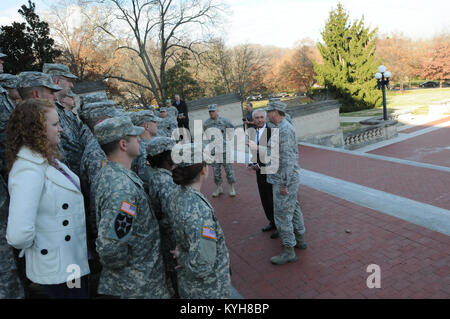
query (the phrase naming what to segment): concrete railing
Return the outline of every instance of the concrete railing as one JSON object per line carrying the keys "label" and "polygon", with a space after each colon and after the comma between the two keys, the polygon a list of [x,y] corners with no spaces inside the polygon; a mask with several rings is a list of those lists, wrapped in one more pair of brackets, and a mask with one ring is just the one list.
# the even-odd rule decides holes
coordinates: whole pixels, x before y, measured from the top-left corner
{"label": "concrete railing", "polygon": [[396,125],[397,121],[389,120],[380,124],[365,128],[355,131],[349,132],[344,134],[344,148],[350,150],[359,148],[370,144],[389,139],[393,137],[397,136]]}

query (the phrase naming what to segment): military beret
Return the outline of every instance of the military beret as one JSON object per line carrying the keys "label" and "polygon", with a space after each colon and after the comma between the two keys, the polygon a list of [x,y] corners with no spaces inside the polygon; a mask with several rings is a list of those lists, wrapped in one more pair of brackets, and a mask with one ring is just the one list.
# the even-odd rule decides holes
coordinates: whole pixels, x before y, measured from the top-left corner
{"label": "military beret", "polygon": [[57,91],[62,90],[62,88],[55,84],[54,84],[50,75],[40,72],[30,72],[26,71],[28,72],[23,72],[18,75],[19,80],[18,83],[18,88],[36,87],[46,87],[52,90]]}
{"label": "military beret", "polygon": [[101,101],[106,100],[108,99],[106,93],[104,92],[94,92],[86,94],[80,96],[81,104],[84,104],[97,102]]}
{"label": "military beret", "polygon": [[16,89],[19,81],[19,78],[15,75],[10,74],[6,73],[2,73],[1,75],[0,73],[0,86],[2,86],[3,88]]}
{"label": "military beret", "polygon": [[216,111],[218,106],[217,104],[212,104],[208,105],[208,110],[209,112],[214,111]]}
{"label": "military beret", "polygon": [[133,124],[128,116],[118,116],[103,121],[94,126],[94,133],[100,145],[102,145],[116,141],[127,136],[139,136],[144,132],[144,128],[135,126]]}
{"label": "military beret", "polygon": [[212,159],[207,152],[204,151],[204,146],[200,143],[185,143],[187,144],[178,143],[173,147],[172,152],[172,159],[175,164],[179,167],[186,167],[205,162],[209,164],[212,163]]}
{"label": "military beret", "polygon": [[58,64],[44,63],[43,68],[43,72],[52,75],[58,75],[73,79],[78,79],[78,77],[72,74],[67,66],[62,64]]}
{"label": "military beret", "polygon": [[147,155],[154,156],[162,153],[166,151],[172,150],[176,143],[175,140],[172,139],[168,137],[162,136],[157,136],[150,139],[146,146]]}
{"label": "military beret", "polygon": [[285,112],[287,105],[279,100],[270,100],[265,110],[268,111],[278,110],[284,112]]}

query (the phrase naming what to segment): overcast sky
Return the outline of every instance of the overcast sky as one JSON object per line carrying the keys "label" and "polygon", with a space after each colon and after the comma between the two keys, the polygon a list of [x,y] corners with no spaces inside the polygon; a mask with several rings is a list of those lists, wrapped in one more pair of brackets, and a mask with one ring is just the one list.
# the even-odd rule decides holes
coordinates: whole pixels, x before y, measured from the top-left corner
{"label": "overcast sky", "polygon": [[[245,43],[254,43],[289,48],[294,46],[296,42],[304,38],[309,38],[315,41],[321,41],[321,32],[331,9],[336,7],[338,0],[223,0],[228,4],[231,15],[227,18],[228,22],[224,29],[228,32],[225,36],[227,45],[233,45]],[[450,31],[450,0],[340,0],[349,14],[351,20],[359,19],[364,15],[366,25],[372,28],[378,27],[381,33],[401,32],[412,38],[430,38],[435,35]],[[20,16],[17,11],[21,5],[27,3],[27,0],[0,0],[0,25],[9,24],[13,21],[20,21]],[[45,11],[50,0],[35,0],[38,13]]]}

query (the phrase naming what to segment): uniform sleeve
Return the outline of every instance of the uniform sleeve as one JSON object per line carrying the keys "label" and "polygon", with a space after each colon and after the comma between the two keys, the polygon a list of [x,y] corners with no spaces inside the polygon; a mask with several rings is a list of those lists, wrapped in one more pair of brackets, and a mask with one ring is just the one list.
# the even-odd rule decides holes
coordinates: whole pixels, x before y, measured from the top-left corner
{"label": "uniform sleeve", "polygon": [[292,178],[292,174],[295,164],[295,158],[293,158],[291,150],[293,141],[295,138],[290,131],[284,130],[280,132],[279,152],[280,154],[279,161],[281,182],[282,186],[286,186],[290,184],[290,179]]}
{"label": "uniform sleeve", "polygon": [[6,238],[9,244],[18,249],[23,249],[31,247],[34,241],[35,235],[35,223],[41,196],[43,190],[45,178],[42,165],[31,163],[25,163],[24,161],[18,160],[10,174],[8,182],[8,186],[10,197],[9,213]]}
{"label": "uniform sleeve", "polygon": [[[217,242],[215,225],[212,220],[198,220],[199,221],[190,224],[185,231],[186,240],[188,241],[189,249],[187,252],[183,251],[180,259],[185,270],[189,272],[195,278],[203,278],[211,274],[214,268],[216,258],[217,246],[216,248]],[[195,216],[209,215],[210,211],[203,213]],[[201,209],[207,210],[204,206]]]}
{"label": "uniform sleeve", "polygon": [[98,236],[96,241],[97,251],[100,257],[101,263],[111,268],[121,268],[126,266],[129,253],[129,247],[128,242],[133,231],[133,221],[135,214],[139,214],[139,207],[137,207],[134,197],[130,194],[120,193],[122,194],[112,194],[99,203],[101,212],[98,222]]}

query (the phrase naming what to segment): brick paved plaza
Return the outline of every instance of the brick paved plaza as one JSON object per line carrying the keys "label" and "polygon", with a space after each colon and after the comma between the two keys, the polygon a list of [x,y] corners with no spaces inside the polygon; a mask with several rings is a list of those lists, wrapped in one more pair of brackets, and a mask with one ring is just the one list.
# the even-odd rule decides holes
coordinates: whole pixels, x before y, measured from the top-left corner
{"label": "brick paved plaza", "polygon": [[[450,151],[449,116],[443,119],[401,132],[402,141],[376,148],[367,153],[300,144],[299,149],[302,180],[299,191],[299,199],[305,221],[308,246],[306,250],[297,250],[298,262],[276,267],[270,263],[269,258],[279,253],[282,249],[280,239],[270,239],[270,233],[262,233],[261,228],[267,224],[260,202],[254,172],[239,164],[234,165],[237,178],[237,198],[228,197],[226,182],[224,186],[225,194],[216,199],[211,197],[214,187],[211,174],[203,190],[212,204],[224,230],[231,260],[233,286],[239,295],[246,298],[450,298]],[[381,270],[381,288],[368,289],[366,280],[372,274],[366,271],[369,264],[379,265]],[[429,131],[436,123],[440,126]]]}

